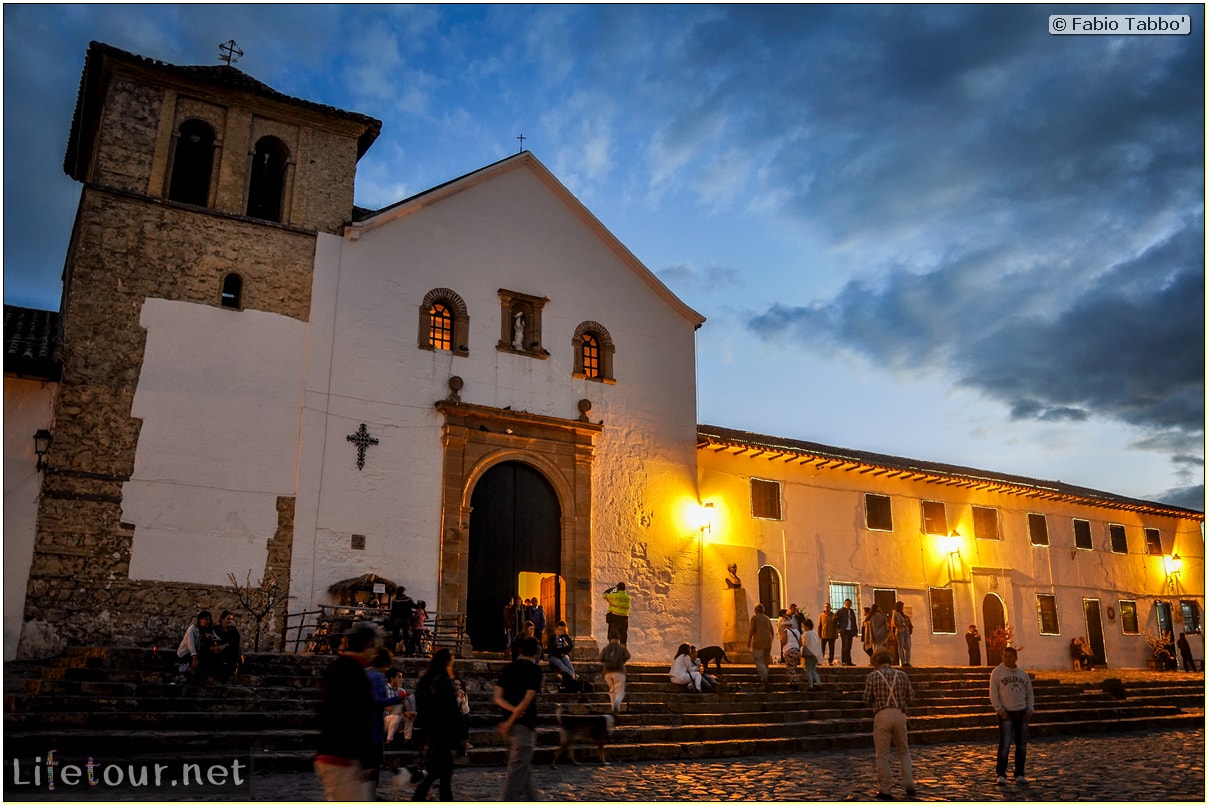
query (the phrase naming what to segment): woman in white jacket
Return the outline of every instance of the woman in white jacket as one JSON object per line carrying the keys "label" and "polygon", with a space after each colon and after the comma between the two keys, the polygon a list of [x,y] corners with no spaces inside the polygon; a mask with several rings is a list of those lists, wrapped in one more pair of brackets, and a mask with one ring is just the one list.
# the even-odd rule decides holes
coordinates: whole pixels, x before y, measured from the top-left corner
{"label": "woman in white jacket", "polygon": [[696,669],[691,658],[689,644],[683,643],[679,647],[668,675],[672,683],[689,687],[693,691],[700,693],[702,689],[701,675]]}
{"label": "woman in white jacket", "polygon": [[817,667],[823,656],[822,642],[814,627],[812,620],[808,619],[804,623],[805,631],[802,638],[806,683],[808,690],[812,690],[817,687],[821,688],[822,680],[818,672]]}

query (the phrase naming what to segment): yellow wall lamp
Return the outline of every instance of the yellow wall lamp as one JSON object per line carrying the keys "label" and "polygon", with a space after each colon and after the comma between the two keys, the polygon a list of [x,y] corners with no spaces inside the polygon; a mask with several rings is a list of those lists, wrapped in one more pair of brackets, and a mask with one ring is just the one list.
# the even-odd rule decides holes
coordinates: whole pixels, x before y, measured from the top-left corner
{"label": "yellow wall lamp", "polygon": [[950,580],[964,580],[961,552],[962,541],[960,533],[955,529],[946,537],[942,538],[942,544],[947,555]]}
{"label": "yellow wall lamp", "polygon": [[1166,583],[1174,589],[1177,587],[1182,566],[1183,561],[1178,553],[1173,552],[1171,555],[1164,557],[1164,568],[1166,575]]}

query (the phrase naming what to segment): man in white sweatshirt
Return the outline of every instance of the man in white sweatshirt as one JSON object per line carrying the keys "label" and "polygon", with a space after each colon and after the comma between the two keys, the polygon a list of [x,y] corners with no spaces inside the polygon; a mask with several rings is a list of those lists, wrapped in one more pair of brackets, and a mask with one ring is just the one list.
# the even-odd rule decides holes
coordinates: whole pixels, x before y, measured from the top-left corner
{"label": "man in white sweatshirt", "polygon": [[993,670],[990,680],[990,698],[999,720],[1000,734],[996,767],[997,783],[1004,786],[1007,782],[1006,773],[1010,750],[1014,736],[1015,748],[1015,783],[1027,785],[1029,781],[1025,775],[1028,732],[1028,721],[1034,713],[1035,707],[1034,694],[1031,679],[1026,671],[1017,667],[1018,649],[1008,646],[1003,651],[1003,662]]}

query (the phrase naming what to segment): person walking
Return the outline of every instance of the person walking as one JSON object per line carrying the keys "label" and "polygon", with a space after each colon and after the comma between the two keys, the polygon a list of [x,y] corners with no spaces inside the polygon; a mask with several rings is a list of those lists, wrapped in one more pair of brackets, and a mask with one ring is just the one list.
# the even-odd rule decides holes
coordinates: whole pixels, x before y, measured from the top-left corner
{"label": "person walking", "polygon": [[841,663],[845,666],[855,666],[852,657],[852,643],[859,630],[859,624],[857,615],[853,609],[851,599],[846,599],[842,607],[836,614],[836,626],[841,638]]}
{"label": "person walking", "polygon": [[604,679],[609,688],[609,696],[612,709],[614,713],[620,713],[624,705],[626,676],[625,663],[632,657],[627,648],[620,643],[620,639],[614,636],[602,651],[600,659],[602,664]]}
{"label": "person walking", "polygon": [[426,671],[416,684],[417,721],[424,743],[424,757],[427,773],[413,791],[412,800],[425,801],[433,782],[439,782],[439,800],[453,801],[452,787],[453,757],[462,740],[462,714],[453,680],[453,657],[449,649],[441,648],[434,653]]}
{"label": "person walking", "polygon": [[877,665],[873,658],[886,649],[887,638],[890,634],[889,620],[875,601],[871,606],[867,622],[868,626],[868,634],[866,638],[866,647],[870,654],[872,665]]}
{"label": "person walking", "polygon": [[898,754],[906,795],[916,795],[908,739],[906,712],[914,693],[907,674],[893,667],[891,654],[884,649],[874,654],[873,661],[878,668],[867,676],[862,702],[874,710],[873,734],[876,759],[876,772],[878,783],[878,799],[891,800],[890,749],[892,742]]}
{"label": "person walking", "polygon": [[371,625],[359,625],[345,635],[345,647],[325,671],[321,683],[322,698],[319,710],[320,732],[314,768],[329,801],[367,801],[373,799],[376,777],[373,772],[382,757],[373,740],[373,721],[382,719],[382,710],[377,706],[366,670],[377,652],[377,632]]}
{"label": "person walking", "polygon": [[752,650],[757,671],[766,689],[769,682],[769,666],[771,662],[771,651],[774,632],[774,628],[770,618],[766,615],[762,604],[757,604],[753,615],[750,621],[747,647]]}
{"label": "person walking", "polygon": [[806,619],[804,624],[805,630],[802,636],[802,652],[805,663],[805,670],[806,684],[809,690],[821,687],[822,681],[817,668],[822,660],[823,653],[822,642],[815,630],[812,620]]}
{"label": "person walking", "polygon": [[913,631],[913,625],[910,618],[904,611],[904,602],[898,600],[894,606],[894,610],[891,615],[892,632],[897,642],[900,665],[905,668],[911,668],[911,635]]}
{"label": "person walking", "polygon": [[[785,664],[790,685],[796,687],[798,682],[798,669],[804,653],[803,637],[794,620],[789,617],[782,628],[781,644],[783,659]],[[808,687],[810,682],[808,676],[807,681]],[[808,619],[806,623],[810,623]]]}
{"label": "person walking", "polygon": [[982,639],[980,634],[975,624],[970,624],[965,638],[967,645],[969,666],[978,666],[982,665],[981,660],[980,643]]}
{"label": "person walking", "polygon": [[999,741],[996,765],[997,785],[1007,784],[1006,774],[1010,750],[1014,740],[1015,746],[1015,758],[1014,775],[1016,784],[1028,785],[1029,781],[1025,775],[1028,733],[1028,721],[1036,710],[1032,682],[1027,672],[1017,667],[1018,651],[1015,647],[1008,646],[1003,649],[1003,662],[992,671],[990,682],[990,700],[999,720]]}
{"label": "person walking", "polygon": [[531,768],[536,739],[538,697],[542,683],[542,672],[536,661],[541,649],[536,637],[522,636],[518,641],[518,658],[505,668],[494,688],[493,700],[503,711],[507,718],[498,727],[499,732],[509,739],[509,753],[503,797],[503,802],[514,802],[522,800],[540,800],[542,796],[533,778]]}
{"label": "person walking", "polygon": [[628,627],[629,613],[631,606],[631,598],[626,591],[626,586],[624,582],[620,582],[603,594],[607,604],[606,620],[608,627],[607,637],[610,639],[616,635],[622,645],[628,645]]}
{"label": "person walking", "polygon": [[[818,619],[817,631],[824,651],[828,654],[827,664],[834,665],[835,643],[840,634],[836,614],[832,611],[830,603],[825,603]],[[822,657],[819,662],[822,663]]]}

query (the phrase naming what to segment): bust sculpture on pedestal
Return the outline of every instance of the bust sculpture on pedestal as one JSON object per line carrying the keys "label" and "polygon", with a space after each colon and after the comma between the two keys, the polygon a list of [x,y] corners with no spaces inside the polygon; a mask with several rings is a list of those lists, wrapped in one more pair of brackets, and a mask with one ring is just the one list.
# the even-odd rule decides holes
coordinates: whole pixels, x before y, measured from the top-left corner
{"label": "bust sculpture on pedestal", "polygon": [[732,563],[727,566],[728,574],[725,580],[727,595],[722,596],[723,608],[723,646],[729,658],[738,663],[752,663],[752,653],[747,647],[747,635],[750,623],[746,593],[737,572],[737,563]]}

